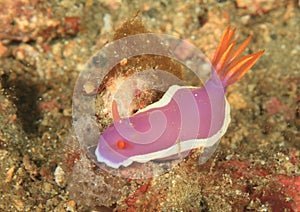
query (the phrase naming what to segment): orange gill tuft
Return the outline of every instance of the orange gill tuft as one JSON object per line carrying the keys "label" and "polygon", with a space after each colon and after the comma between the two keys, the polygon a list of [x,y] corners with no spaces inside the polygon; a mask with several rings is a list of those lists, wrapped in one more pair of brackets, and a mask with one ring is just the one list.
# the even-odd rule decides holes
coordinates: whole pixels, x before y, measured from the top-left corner
{"label": "orange gill tuft", "polygon": [[251,40],[251,35],[234,51],[233,50],[236,44],[236,40],[232,40],[236,29],[230,30],[230,26],[228,26],[223,34],[212,61],[212,65],[223,84],[224,88],[240,79],[255,63],[264,52],[264,50],[260,51],[256,53],[244,56],[241,56],[241,54],[245,49]]}

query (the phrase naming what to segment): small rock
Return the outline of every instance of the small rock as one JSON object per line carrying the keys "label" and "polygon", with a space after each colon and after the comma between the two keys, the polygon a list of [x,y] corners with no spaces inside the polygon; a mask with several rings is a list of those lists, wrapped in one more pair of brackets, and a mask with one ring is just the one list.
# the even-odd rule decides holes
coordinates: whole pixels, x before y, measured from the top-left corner
{"label": "small rock", "polygon": [[15,207],[17,211],[24,211],[24,204],[25,206],[24,202],[17,197],[15,198],[14,198],[12,203],[14,207]]}
{"label": "small rock", "polygon": [[69,201],[64,204],[64,209],[65,207],[66,211],[71,212],[76,212],[77,211],[76,208],[76,202],[73,200],[71,200]]}
{"label": "small rock", "polygon": [[65,187],[67,182],[66,179],[66,175],[63,169],[59,166],[56,167],[58,168],[56,168],[54,173],[55,177],[55,181],[58,186],[63,188],[64,187]]}
{"label": "small rock", "polygon": [[103,18],[104,24],[104,25],[102,29],[101,33],[110,32],[112,31],[112,24],[111,15],[107,13],[106,13]]}
{"label": "small rock", "polygon": [[233,92],[235,93],[231,93],[228,98],[229,103],[231,103],[236,110],[244,109],[247,108],[247,102],[241,93],[237,92]]}
{"label": "small rock", "polygon": [[11,167],[7,172],[6,178],[5,182],[7,183],[11,182],[11,180],[15,170],[15,166]]}
{"label": "small rock", "polygon": [[3,57],[7,56],[9,53],[8,48],[2,44],[1,40],[0,42],[0,58]]}
{"label": "small rock", "polygon": [[249,23],[251,20],[251,16],[249,15],[245,15],[240,18],[241,22],[245,25]]}
{"label": "small rock", "polygon": [[36,165],[35,166],[34,162],[30,161],[30,159],[29,155],[24,155],[23,159],[23,163],[26,171],[30,174],[31,179],[33,179],[33,181],[38,174],[38,169]]}
{"label": "small rock", "polygon": [[66,42],[66,43],[63,50],[63,55],[65,58],[69,58],[71,56],[76,52],[75,48],[77,45],[75,41],[70,41]]}
{"label": "small rock", "polygon": [[282,6],[282,2],[273,0],[266,1],[264,0],[259,0],[255,1],[249,0],[235,0],[237,7],[243,9],[247,10],[248,13],[256,15],[256,14],[260,14],[268,12]]}
{"label": "small rock", "polygon": [[53,45],[52,48],[52,52],[55,57],[61,57],[62,51],[62,44],[61,43],[57,43]]}
{"label": "small rock", "polygon": [[45,187],[43,189],[45,190],[43,190],[45,193],[52,194],[54,190],[54,187],[51,183],[45,182],[43,187]]}
{"label": "small rock", "polygon": [[22,61],[31,65],[35,65],[36,64],[36,60],[38,56],[38,52],[37,49],[28,44],[23,44],[25,43],[21,44],[15,48],[13,49],[12,53],[15,58],[20,61]]}
{"label": "small rock", "polygon": [[93,94],[91,93],[95,92],[96,88],[93,83],[89,82],[86,82],[83,87],[84,87],[84,90],[86,94]]}
{"label": "small rock", "polygon": [[70,200],[66,202],[63,202],[59,203],[57,207],[54,210],[54,212],[77,212],[76,206],[76,202],[74,200]]}
{"label": "small rock", "polygon": [[71,117],[72,115],[72,109],[70,108],[65,108],[63,111],[63,115],[66,116]]}

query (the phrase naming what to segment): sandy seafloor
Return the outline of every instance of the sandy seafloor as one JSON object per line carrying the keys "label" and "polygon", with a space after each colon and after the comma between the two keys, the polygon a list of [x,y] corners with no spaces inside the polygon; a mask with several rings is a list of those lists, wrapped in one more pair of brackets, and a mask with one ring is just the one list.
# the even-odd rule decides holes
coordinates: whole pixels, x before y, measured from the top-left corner
{"label": "sandy seafloor", "polygon": [[[83,0],[43,1],[20,0],[14,1],[0,0],[0,127],[0,211],[181,211],[300,211],[300,23],[300,2],[291,0],[262,0],[250,1],[246,0],[166,1]],[[127,19],[133,17],[138,10],[145,26],[151,32],[169,34],[188,40],[209,56],[213,53],[223,30],[229,25],[236,28],[236,39],[240,42],[250,34],[253,38],[245,53],[252,53],[265,48],[265,53],[252,69],[240,81],[229,87],[226,94],[231,107],[231,123],[217,150],[210,160],[200,167],[196,158],[190,156],[176,167],[163,175],[149,180],[129,180],[125,178],[118,178],[96,170],[87,160],[79,149],[70,146],[75,138],[72,126],[72,93],[78,75],[89,57],[105,43],[111,40],[115,30]]]}

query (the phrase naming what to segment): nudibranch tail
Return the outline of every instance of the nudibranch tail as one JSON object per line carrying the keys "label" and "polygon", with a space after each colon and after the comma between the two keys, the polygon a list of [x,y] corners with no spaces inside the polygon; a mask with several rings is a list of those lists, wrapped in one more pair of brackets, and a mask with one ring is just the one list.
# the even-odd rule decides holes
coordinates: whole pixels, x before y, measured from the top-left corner
{"label": "nudibranch tail", "polygon": [[251,68],[264,52],[263,50],[256,53],[241,57],[241,54],[245,49],[251,40],[250,35],[234,52],[233,50],[236,44],[236,40],[232,40],[236,29],[230,30],[229,25],[223,34],[212,61],[212,65],[216,74],[218,75],[223,84],[225,88],[229,85],[237,81]]}

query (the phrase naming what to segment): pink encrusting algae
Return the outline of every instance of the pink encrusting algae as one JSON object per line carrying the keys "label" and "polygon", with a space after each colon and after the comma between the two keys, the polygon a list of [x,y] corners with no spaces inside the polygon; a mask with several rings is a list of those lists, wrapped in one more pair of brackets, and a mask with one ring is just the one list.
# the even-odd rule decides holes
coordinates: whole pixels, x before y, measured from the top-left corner
{"label": "pink encrusting algae", "polygon": [[210,80],[206,82],[204,86],[199,88],[195,87],[174,85],[169,88],[165,94],[159,101],[154,103],[139,111],[130,117],[122,118],[119,115],[116,101],[113,101],[112,109],[114,121],[101,135],[95,152],[98,162],[104,162],[108,167],[117,168],[121,166],[128,166],[134,162],[144,163],[153,160],[175,157],[186,156],[191,149],[201,147],[205,148],[210,147],[217,143],[225,133],[230,121],[230,107],[224,94],[227,86],[235,82],[243,76],[255,63],[263,53],[262,51],[242,57],[241,54],[250,42],[250,37],[239,47],[234,52],[236,42],[233,38],[235,30],[231,30],[227,27],[218,46],[212,62],[212,76]]}

